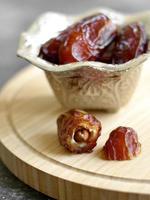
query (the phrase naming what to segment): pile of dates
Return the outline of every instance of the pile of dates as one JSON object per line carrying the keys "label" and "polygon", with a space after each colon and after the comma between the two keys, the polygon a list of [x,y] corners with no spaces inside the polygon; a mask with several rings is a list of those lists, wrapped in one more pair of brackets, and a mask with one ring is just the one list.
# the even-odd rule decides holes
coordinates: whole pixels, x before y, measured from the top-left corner
{"label": "pile of dates", "polygon": [[121,64],[127,62],[132,59],[137,57],[142,54],[147,52],[148,46],[148,40],[146,32],[144,26],[140,23],[136,22],[123,27],[119,27],[110,19],[105,15],[99,12],[98,14],[91,16],[85,18],[69,27],[63,31],[55,38],[51,39],[41,46],[39,56],[45,60],[55,64],[64,64],[82,61],[95,61],[102,62],[110,64]]}

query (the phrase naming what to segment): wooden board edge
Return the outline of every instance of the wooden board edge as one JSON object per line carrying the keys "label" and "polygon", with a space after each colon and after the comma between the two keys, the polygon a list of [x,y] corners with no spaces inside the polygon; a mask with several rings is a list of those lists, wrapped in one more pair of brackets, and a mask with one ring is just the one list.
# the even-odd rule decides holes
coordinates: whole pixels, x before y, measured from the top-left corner
{"label": "wooden board edge", "polygon": [[[70,180],[65,180],[65,177],[57,176],[51,176],[53,175],[47,172],[44,172],[44,170],[36,168],[35,163],[32,164],[34,165],[29,165],[25,160],[21,160],[17,154],[15,155],[11,153],[10,149],[7,148],[5,144],[1,141],[0,150],[1,158],[4,163],[8,168],[13,173],[21,180],[32,187],[39,191],[52,197],[58,199],[67,199],[67,198],[64,193],[65,192],[68,196],[68,192],[65,190],[68,190],[66,185],[70,184],[72,185],[71,187],[74,192],[76,190],[73,188],[80,188],[79,192],[83,190],[82,189],[86,191],[96,191],[93,193],[101,195],[99,194],[103,191],[105,191],[106,187],[101,185],[101,187],[97,185],[96,187],[96,185],[92,187],[86,183],[87,185],[84,184],[80,182],[78,182],[78,178],[74,183]],[[47,186],[42,186],[42,190],[37,184],[34,184],[36,178],[37,176],[37,180],[43,180],[42,176],[43,177],[45,177],[48,173],[49,177],[49,182],[52,178],[52,184],[49,185],[57,185],[56,188],[59,188],[59,184],[61,185],[60,187],[63,187],[63,191],[55,192],[47,190]],[[4,99],[5,95],[6,95],[8,90],[10,90],[10,85],[20,78],[22,79],[25,73],[27,73],[31,70],[32,72],[31,68],[29,69],[23,70],[23,72],[19,73],[20,74],[16,76],[5,86],[7,87],[3,87],[1,94],[2,99]],[[124,191],[122,187],[122,189],[120,194],[124,194],[126,193],[121,193],[124,192],[130,192],[141,193],[140,197],[147,193],[148,194],[150,193],[150,186],[145,190],[144,191],[145,186],[141,192],[138,187],[136,191],[133,190],[131,191],[125,189]],[[23,169],[29,169],[30,173],[29,180],[26,180],[23,176]],[[5,115],[7,110],[5,109],[4,108],[2,103],[1,109],[4,111],[1,114],[1,118],[4,118],[4,114]],[[106,191],[110,194],[111,193],[115,194],[115,193],[119,194],[118,192],[112,191]],[[16,164],[17,168],[16,169],[11,167],[15,165],[14,163],[18,163]],[[115,190],[115,188],[111,187],[113,188],[107,188],[110,190]],[[14,90],[17,90],[17,86],[15,84]],[[131,190],[133,185],[130,182],[129,186],[130,184]],[[54,178],[55,179],[56,179],[57,184],[55,184]],[[125,195],[137,195],[135,194],[127,194]],[[34,176],[30,174],[33,171]],[[64,198],[60,196],[63,194]],[[44,181],[42,181],[43,185],[44,185]],[[13,93],[13,90],[10,91]],[[4,156],[5,154],[6,152],[6,156]],[[18,169],[20,169],[20,173],[19,171]],[[11,100],[10,96],[9,97]],[[149,191],[149,192],[145,192],[148,191]],[[82,198],[77,198],[80,199]]]}

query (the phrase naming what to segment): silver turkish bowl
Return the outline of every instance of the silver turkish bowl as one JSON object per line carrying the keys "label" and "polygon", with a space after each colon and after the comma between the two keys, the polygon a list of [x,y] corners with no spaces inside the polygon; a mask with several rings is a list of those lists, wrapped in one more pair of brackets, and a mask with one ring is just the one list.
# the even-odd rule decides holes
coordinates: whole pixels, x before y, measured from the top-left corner
{"label": "silver turkish bowl", "polygon": [[126,63],[117,65],[107,64],[99,62],[87,61],[89,62],[79,62],[62,65],[53,64],[38,57],[41,45],[50,39],[58,35],[60,31],[64,29],[71,24],[89,15],[97,13],[103,13],[113,20],[112,21],[118,25],[123,25],[138,21],[142,22],[145,26],[148,36],[150,35],[150,11],[145,12],[132,15],[126,15],[107,9],[100,8],[86,13],[85,14],[73,16],[50,12],[43,15],[35,21],[31,27],[25,32],[21,34],[20,42],[17,55],[24,59],[25,59],[35,66],[44,70],[47,78],[57,98],[62,105],[68,108],[93,109],[111,111],[117,111],[121,107],[128,103],[136,88],[141,72],[142,66],[150,63],[150,52],[141,55],[137,58],[133,59]]}

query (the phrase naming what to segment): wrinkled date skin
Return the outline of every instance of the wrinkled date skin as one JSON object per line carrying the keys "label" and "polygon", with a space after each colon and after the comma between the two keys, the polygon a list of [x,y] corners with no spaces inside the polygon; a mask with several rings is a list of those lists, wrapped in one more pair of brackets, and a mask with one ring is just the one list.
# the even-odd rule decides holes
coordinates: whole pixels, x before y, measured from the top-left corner
{"label": "wrinkled date skin", "polygon": [[111,160],[129,160],[138,155],[141,151],[141,145],[138,140],[138,137],[134,129],[133,129],[129,127],[119,127],[117,128],[111,132],[109,138],[105,144],[105,145],[103,148],[106,159]]}
{"label": "wrinkled date skin", "polygon": [[115,38],[104,50],[100,53],[96,61],[103,62],[103,63],[112,64],[113,60],[113,53],[115,50]]}
{"label": "wrinkled date skin", "polygon": [[79,22],[69,27],[63,31],[55,38],[53,38],[41,46],[39,56],[45,60],[55,64],[66,64],[81,61],[96,61],[111,64],[121,64],[127,62],[132,59],[137,57],[142,54],[147,52],[148,48],[148,40],[146,32],[144,26],[140,23],[133,23],[124,27],[117,31],[117,26],[106,16],[100,13],[96,15],[90,16],[83,19]]}
{"label": "wrinkled date skin", "polygon": [[59,55],[60,63],[60,64],[64,64],[73,62],[82,61],[96,61],[97,58],[102,51],[103,51],[105,47],[109,45],[116,35],[116,25],[114,25],[108,17],[103,14],[100,14],[87,18],[82,21],[71,31],[66,40],[60,47]]}
{"label": "wrinkled date skin", "polygon": [[86,153],[91,152],[94,147],[96,146],[98,137],[101,135],[101,123],[92,115],[80,110],[76,110],[74,109],[60,115],[57,120],[58,136],[61,145],[62,145],[68,150],[71,152],[76,153]]}
{"label": "wrinkled date skin", "polygon": [[143,53],[145,53],[147,50],[147,44],[148,42],[146,32],[142,24],[138,23],[134,23],[124,27],[121,31],[116,40],[116,45],[114,51],[113,57],[113,61],[111,61],[115,64],[121,64],[126,62],[132,59],[137,57]]}
{"label": "wrinkled date skin", "polygon": [[58,37],[54,38],[51,39],[41,46],[39,56],[45,60],[49,61],[50,62],[55,64],[59,64],[59,54],[58,54],[61,43],[66,39],[69,32],[69,29],[67,29],[61,33],[60,34]]}
{"label": "wrinkled date skin", "polygon": [[61,43],[61,41],[59,39],[55,38],[51,39],[51,40],[47,42],[41,47],[39,56],[45,60],[46,60],[53,63],[58,64],[59,64],[58,53],[59,47]]}
{"label": "wrinkled date skin", "polygon": [[108,46],[116,36],[117,30],[117,28],[108,17],[103,14],[99,14],[85,18],[81,21],[71,26],[60,34],[58,37],[54,38],[42,45],[39,56],[44,59],[53,63],[58,64],[64,64],[81,61],[96,61],[100,54],[102,53],[106,46]]}

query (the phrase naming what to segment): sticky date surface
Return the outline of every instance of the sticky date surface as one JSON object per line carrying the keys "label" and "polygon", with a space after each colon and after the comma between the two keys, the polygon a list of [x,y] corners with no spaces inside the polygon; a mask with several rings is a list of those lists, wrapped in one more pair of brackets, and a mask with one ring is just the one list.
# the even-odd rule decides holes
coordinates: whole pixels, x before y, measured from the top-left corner
{"label": "sticky date surface", "polygon": [[67,29],[62,32],[55,38],[53,38],[48,41],[41,46],[39,56],[45,60],[49,61],[50,62],[55,64],[59,64],[59,54],[58,54],[61,43],[66,39],[71,28],[69,28]]}
{"label": "sticky date surface", "polygon": [[53,38],[41,46],[39,56],[44,59],[50,62],[57,64],[66,64],[81,61],[97,61],[106,63],[111,64],[121,64],[127,62],[132,59],[137,57],[142,54],[147,52],[148,46],[148,40],[145,28],[141,23],[134,23],[127,25],[119,29],[106,15],[99,13],[99,14],[87,17],[69,27],[63,31],[55,38]]}
{"label": "sticky date surface", "polygon": [[141,149],[141,145],[138,140],[138,137],[134,129],[133,129],[129,127],[118,127],[117,129],[113,130],[110,134],[109,138],[106,143],[103,149],[105,154],[106,159],[111,160],[129,160],[136,156],[140,153]]}
{"label": "sticky date surface", "polygon": [[58,137],[61,145],[62,145],[68,150],[71,152],[76,153],[80,153],[91,152],[92,150],[96,145],[97,144],[97,140],[101,133],[101,123],[94,116],[87,113],[83,111],[74,109],[67,112],[59,116],[57,121],[58,133]]}
{"label": "sticky date surface", "polygon": [[64,64],[72,62],[83,61],[96,61],[96,60],[98,56],[104,49],[114,38],[116,35],[116,25],[114,25],[108,17],[102,14],[99,14],[94,16],[86,18],[79,23],[68,36],[66,41],[61,45],[59,53],[60,63],[60,64]]}
{"label": "sticky date surface", "polygon": [[39,56],[44,59],[53,63],[58,64],[65,64],[73,62],[82,61],[96,61],[99,55],[105,48],[105,47],[109,45],[116,35],[116,29],[117,31],[116,25],[112,23],[112,22],[108,17],[103,14],[99,14],[85,18],[79,22],[71,26],[61,33],[58,37],[54,38],[42,45]]}
{"label": "sticky date surface", "polygon": [[116,42],[116,46],[114,50],[113,59],[113,63],[117,64],[121,64],[126,62],[132,59],[137,57],[143,53],[145,53],[147,50],[147,37],[146,32],[142,24],[138,23],[134,23],[129,25],[128,25],[123,28],[117,38]]}

